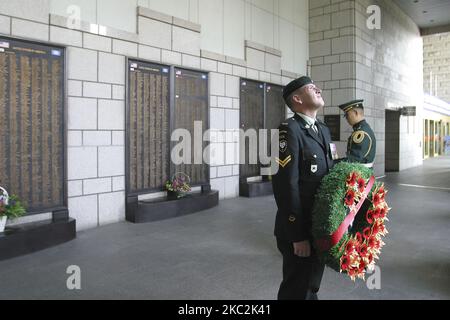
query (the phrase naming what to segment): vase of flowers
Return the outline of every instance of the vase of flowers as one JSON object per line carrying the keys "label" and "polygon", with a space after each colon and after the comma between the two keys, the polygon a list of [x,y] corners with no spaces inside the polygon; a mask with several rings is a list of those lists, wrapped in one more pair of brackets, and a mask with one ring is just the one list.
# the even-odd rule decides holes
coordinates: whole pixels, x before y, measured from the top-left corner
{"label": "vase of flowers", "polygon": [[7,219],[14,219],[19,217],[25,214],[26,210],[17,196],[13,195],[9,196],[8,192],[4,188],[0,186],[0,233],[4,231],[6,225]]}
{"label": "vase of flowers", "polygon": [[190,190],[191,192],[190,181],[190,177],[184,173],[180,172],[178,172],[173,175],[171,179],[166,182],[165,186],[167,191],[169,201],[170,200],[174,200],[179,199],[185,196]]}

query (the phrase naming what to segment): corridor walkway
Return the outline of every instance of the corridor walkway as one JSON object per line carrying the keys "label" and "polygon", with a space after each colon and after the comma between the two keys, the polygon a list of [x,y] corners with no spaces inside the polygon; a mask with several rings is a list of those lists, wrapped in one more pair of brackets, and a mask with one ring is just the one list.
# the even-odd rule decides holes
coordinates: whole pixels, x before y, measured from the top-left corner
{"label": "corridor walkway", "polygon": [[[29,255],[0,262],[0,299],[275,299],[281,278],[281,258],[275,246],[273,231],[275,208],[273,196],[254,199],[241,198],[221,201],[219,207],[199,213],[174,219],[145,224],[120,223],[78,233],[77,239],[65,244]],[[423,166],[398,173],[389,174],[383,180],[389,189],[388,202],[393,209],[390,214],[389,231],[379,264],[381,271],[381,290],[369,290],[361,280],[354,283],[344,276],[329,269],[325,273],[319,298],[324,299],[450,299],[450,156],[425,161]],[[81,267],[81,290],[69,291],[66,286],[67,277],[66,270],[71,264]]]}

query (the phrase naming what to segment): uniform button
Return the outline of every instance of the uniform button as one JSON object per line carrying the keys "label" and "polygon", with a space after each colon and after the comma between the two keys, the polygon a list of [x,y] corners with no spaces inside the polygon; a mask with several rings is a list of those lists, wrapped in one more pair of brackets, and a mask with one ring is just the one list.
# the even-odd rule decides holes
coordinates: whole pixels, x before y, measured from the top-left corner
{"label": "uniform button", "polygon": [[296,220],[296,218],[295,217],[291,215],[289,218],[290,223],[291,222],[295,222]]}
{"label": "uniform button", "polygon": [[314,158],[317,158],[317,155],[313,155]]}

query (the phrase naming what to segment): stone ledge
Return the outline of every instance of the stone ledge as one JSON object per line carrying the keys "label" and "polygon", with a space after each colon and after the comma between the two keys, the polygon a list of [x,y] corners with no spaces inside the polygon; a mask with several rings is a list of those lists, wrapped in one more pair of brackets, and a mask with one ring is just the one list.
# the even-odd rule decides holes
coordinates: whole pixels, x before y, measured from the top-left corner
{"label": "stone ledge", "polygon": [[229,56],[226,56],[226,62],[227,62],[234,65],[245,67],[247,66],[247,62],[243,59],[241,59]]}
{"label": "stone ledge", "polygon": [[138,201],[138,196],[128,196],[126,203],[126,220],[135,223],[142,223],[163,220],[190,214],[217,206],[219,199],[219,192],[214,190],[210,191],[200,192],[190,194],[183,198],[176,200],[169,200],[165,197],[157,199]]}
{"label": "stone ledge", "polygon": [[245,40],[245,47],[249,47],[260,51],[266,52],[266,46],[260,44],[249,40]]}
{"label": "stone ledge", "polygon": [[226,56],[221,54],[205,50],[201,50],[201,54],[200,52],[201,58],[205,58],[209,59],[223,62],[227,62],[226,60]]}
{"label": "stone ledge", "polygon": [[76,221],[71,218],[64,218],[60,220],[49,220],[23,224],[6,227],[5,232],[0,234],[0,260],[3,260],[27,254],[61,244],[76,238]]}
{"label": "stone ledge", "polygon": [[132,42],[138,42],[138,34],[124,31],[84,21],[80,21],[79,28],[68,28],[68,18],[58,15],[50,14],[50,25],[65,28],[69,30],[76,30],[85,32],[93,34]]}
{"label": "stone ledge", "polygon": [[187,20],[172,16],[146,8],[147,7],[138,6],[137,15],[155,20],[180,27],[199,33],[201,32],[201,25],[192,22]]}
{"label": "stone ledge", "polygon": [[173,17],[169,15],[152,10],[141,6],[138,6],[137,11],[137,15],[156,20],[170,24],[172,24]]}
{"label": "stone ledge", "polygon": [[280,57],[282,56],[282,52],[279,50],[272,48],[266,46],[266,53],[267,53]]}
{"label": "stone ledge", "polygon": [[273,194],[272,182],[270,181],[263,181],[247,182],[241,181],[239,185],[239,195],[242,197],[248,197],[248,198],[264,196],[271,195]]}
{"label": "stone ledge", "polygon": [[300,75],[296,73],[289,71],[285,70],[281,70],[281,75],[284,77],[288,77],[294,79],[296,79],[300,77]]}
{"label": "stone ledge", "polygon": [[182,19],[175,17],[173,17],[173,19],[172,24],[195,32],[200,33],[201,31],[201,25],[195,23]]}
{"label": "stone ledge", "polygon": [[277,56],[281,57],[282,56],[282,52],[281,51],[274,48],[269,47],[252,41],[246,40],[245,41],[245,47],[250,48],[256,49],[256,50],[271,54]]}

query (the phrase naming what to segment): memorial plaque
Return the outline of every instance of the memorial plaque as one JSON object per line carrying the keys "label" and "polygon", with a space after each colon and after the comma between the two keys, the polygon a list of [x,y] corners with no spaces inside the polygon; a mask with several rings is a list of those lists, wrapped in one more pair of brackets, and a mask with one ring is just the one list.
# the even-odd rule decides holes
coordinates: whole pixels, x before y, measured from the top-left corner
{"label": "memorial plaque", "polygon": [[280,125],[280,124],[286,120],[286,106],[282,95],[283,89],[281,86],[272,85],[267,83],[266,88],[266,105],[265,128],[268,129],[277,129]]}
{"label": "memorial plaque", "polygon": [[[264,83],[242,79],[240,83],[240,125],[242,130],[246,131],[250,129],[255,129],[258,136],[260,129],[264,129]],[[240,177],[244,178],[260,176],[260,164],[250,164],[249,154],[250,144],[249,138],[245,138],[245,163],[240,165]]]}
{"label": "memorial plaque", "polygon": [[37,213],[65,207],[65,167],[64,152],[65,148],[64,135],[65,122],[64,97],[64,49],[59,47],[0,37],[0,184],[8,190],[10,194],[15,194],[21,198],[27,207],[27,213]]}
{"label": "memorial plaque", "polygon": [[338,115],[327,115],[325,116],[324,117],[324,121],[325,123],[328,127],[330,131],[332,141],[340,141],[340,129],[341,117]]}
{"label": "memorial plaque", "polygon": [[169,67],[137,61],[129,60],[128,66],[129,73],[127,123],[128,137],[129,141],[127,147],[127,162],[128,188],[129,192],[139,192],[155,190],[161,190],[169,177],[170,145],[169,114],[169,95],[170,72]]}
{"label": "memorial plaque", "polygon": [[267,144],[267,150],[269,150],[265,153],[270,155],[271,149],[271,130],[276,129],[280,126],[280,124],[286,120],[286,107],[285,102],[282,95],[283,89],[281,86],[271,85],[273,84],[266,84],[266,102],[265,125],[265,129],[268,129]]}
{"label": "memorial plaque", "polygon": [[[172,174],[179,172],[185,173],[190,177],[191,185],[201,185],[209,183],[209,167],[203,160],[203,150],[205,150],[208,144],[203,139],[203,133],[209,129],[208,80],[208,75],[203,72],[175,68],[175,97],[174,120],[174,129],[185,129],[190,133],[191,143],[190,162],[174,166],[173,165]],[[194,125],[195,121],[201,123],[201,130],[194,132]]]}

